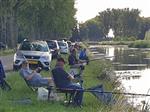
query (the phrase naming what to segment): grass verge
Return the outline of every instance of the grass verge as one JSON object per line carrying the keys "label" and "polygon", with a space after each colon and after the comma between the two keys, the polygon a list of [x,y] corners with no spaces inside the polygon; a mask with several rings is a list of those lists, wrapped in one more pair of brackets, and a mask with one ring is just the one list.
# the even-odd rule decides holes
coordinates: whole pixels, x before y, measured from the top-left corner
{"label": "grass verge", "polygon": [[138,40],[134,42],[133,42],[128,45],[128,47],[137,48],[150,48],[150,43],[149,45],[150,41],[146,40]]}
{"label": "grass verge", "polygon": [[14,49],[6,49],[4,50],[0,50],[0,56],[3,56],[10,55],[15,53]]}
{"label": "grass verge", "polygon": [[[49,102],[47,101],[38,101],[37,98],[37,93],[30,90],[30,88],[28,88],[23,79],[19,76],[18,72],[9,72],[7,76],[7,82],[11,85],[12,89],[11,91],[7,92],[0,90],[0,112],[121,112],[121,111],[126,109],[130,110],[131,109],[127,107],[129,106],[123,105],[121,104],[118,99],[122,99],[121,96],[116,96],[117,100],[117,101],[116,105],[111,106],[103,104],[102,102],[97,99],[90,93],[85,93],[84,95],[83,108],[65,107],[66,106],[62,105],[62,101]],[[97,60],[99,61],[94,61],[90,62],[90,64],[86,66],[83,74],[84,84],[84,88],[87,88],[98,85],[99,84],[103,84],[105,88],[105,90],[110,91],[112,91],[115,87],[115,86],[114,82],[109,79],[111,78],[106,78],[107,76],[107,74],[105,78],[99,78],[103,75],[105,75],[104,72],[105,71],[109,71],[107,70],[111,69],[111,65],[109,61],[103,60]],[[20,99],[22,98],[29,98],[32,100],[32,104],[26,104],[28,105],[15,103],[11,100],[16,99]],[[45,76],[49,76],[52,75],[48,72],[43,72],[41,73]],[[67,64],[66,67],[67,70],[69,68]],[[55,61],[53,61],[53,66],[55,63]],[[130,111],[125,111],[128,112]]]}
{"label": "grass verge", "polygon": [[132,43],[134,41],[103,41],[98,44],[102,45],[128,45]]}

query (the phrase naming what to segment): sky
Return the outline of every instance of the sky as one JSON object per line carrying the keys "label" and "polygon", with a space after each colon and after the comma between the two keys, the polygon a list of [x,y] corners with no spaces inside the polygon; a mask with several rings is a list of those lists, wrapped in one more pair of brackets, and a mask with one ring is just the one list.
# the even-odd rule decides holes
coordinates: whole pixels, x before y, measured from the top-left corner
{"label": "sky", "polygon": [[139,16],[150,17],[150,0],[76,0],[75,6],[77,10],[76,17],[79,22],[84,22],[89,19],[93,18],[97,15],[99,14],[97,13],[105,10],[108,8],[134,8],[138,9],[137,8],[141,11],[141,15]]}

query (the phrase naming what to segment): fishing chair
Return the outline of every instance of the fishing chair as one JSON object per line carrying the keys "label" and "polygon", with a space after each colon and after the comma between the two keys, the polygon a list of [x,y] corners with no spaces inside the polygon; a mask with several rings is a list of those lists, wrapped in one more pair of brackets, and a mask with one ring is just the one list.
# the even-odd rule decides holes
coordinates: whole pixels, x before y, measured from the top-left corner
{"label": "fishing chair", "polygon": [[70,69],[69,74],[70,74],[79,82],[82,87],[83,84],[83,75],[82,77],[83,73],[84,69],[85,69],[84,65],[80,65],[76,66],[70,66]]}
{"label": "fishing chair", "polygon": [[5,73],[1,60],[0,61],[0,86],[2,89],[3,90],[7,91],[11,90],[11,88],[9,84],[5,81],[6,75],[5,77]]}
{"label": "fishing chair", "polygon": [[74,103],[74,101],[75,91],[73,90],[68,90],[64,88],[56,88],[56,90],[58,93],[62,93],[65,94],[65,101],[64,101],[67,105],[65,106],[69,106],[69,105]]}
{"label": "fishing chair", "polygon": [[[65,106],[69,106],[69,105],[74,103],[74,101],[75,91],[64,88],[59,88],[56,83],[54,79],[53,82],[54,80],[55,89],[57,93],[61,93],[65,94],[65,101],[63,101],[68,103],[66,103],[67,105]],[[49,95],[48,94],[48,96],[49,96]]]}
{"label": "fishing chair", "polygon": [[[22,77],[26,84],[32,91],[36,92],[37,91],[39,87],[43,87],[43,86],[34,86],[29,83],[21,73],[20,72],[21,77]],[[44,87],[45,88],[48,90],[48,101],[50,98],[50,96],[52,89],[53,86],[47,86],[49,87]]]}

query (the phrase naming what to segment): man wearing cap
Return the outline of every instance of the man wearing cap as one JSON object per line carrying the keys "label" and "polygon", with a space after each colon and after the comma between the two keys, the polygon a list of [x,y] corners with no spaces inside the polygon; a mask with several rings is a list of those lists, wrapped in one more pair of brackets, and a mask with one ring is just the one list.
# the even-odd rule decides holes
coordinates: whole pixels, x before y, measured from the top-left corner
{"label": "man wearing cap", "polygon": [[68,89],[73,90],[77,90],[77,89],[80,91],[76,91],[75,98],[74,96],[74,101],[75,105],[80,106],[81,106],[82,102],[83,94],[83,89],[79,84],[75,83],[74,83],[71,81],[75,78],[73,76],[69,74],[64,70],[64,66],[65,62],[63,58],[58,58],[57,61],[55,68],[52,70],[52,74],[53,76],[54,82],[57,88],[60,88],[66,90]]}
{"label": "man wearing cap", "polygon": [[40,68],[33,70],[32,71],[29,67],[28,61],[23,61],[22,66],[20,71],[20,75],[32,86],[38,87],[45,86],[50,86],[48,85],[52,84],[52,79],[50,78],[45,78],[40,75],[40,73],[38,73],[39,69]]}

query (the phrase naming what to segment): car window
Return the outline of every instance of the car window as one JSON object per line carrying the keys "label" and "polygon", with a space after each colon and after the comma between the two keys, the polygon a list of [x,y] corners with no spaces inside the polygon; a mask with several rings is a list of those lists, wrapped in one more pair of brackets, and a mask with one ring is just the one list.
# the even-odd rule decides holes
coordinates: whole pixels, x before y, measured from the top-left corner
{"label": "car window", "polygon": [[30,42],[26,41],[24,42],[23,42],[19,49],[20,50],[24,50],[29,51],[33,49],[33,46]]}
{"label": "car window", "polygon": [[60,42],[58,42],[58,45],[61,46],[66,46],[66,43]]}
{"label": "car window", "polygon": [[48,47],[51,49],[57,48],[56,42],[52,41],[47,41]]}
{"label": "car window", "polygon": [[33,45],[33,51],[37,51],[48,52],[48,46],[46,44],[40,43],[32,43]]}
{"label": "car window", "polygon": [[20,47],[19,49],[21,50],[32,51],[37,51],[48,52],[48,47],[46,43],[42,42],[31,42],[33,43],[28,42],[24,42]]}

